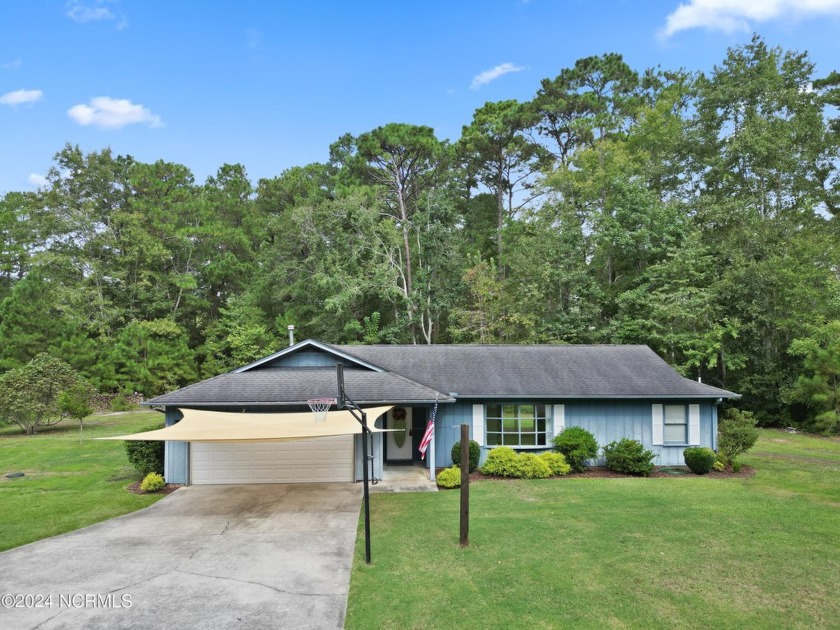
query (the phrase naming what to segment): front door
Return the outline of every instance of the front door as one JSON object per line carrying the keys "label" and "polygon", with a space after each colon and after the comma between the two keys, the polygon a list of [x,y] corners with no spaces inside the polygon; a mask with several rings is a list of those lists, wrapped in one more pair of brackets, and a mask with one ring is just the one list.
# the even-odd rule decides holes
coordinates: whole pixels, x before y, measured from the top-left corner
{"label": "front door", "polygon": [[421,455],[419,451],[420,444],[425,433],[427,421],[427,409],[421,407],[413,409],[412,420],[412,461],[421,461]]}
{"label": "front door", "polygon": [[389,430],[386,434],[385,444],[386,448],[386,461],[390,463],[408,463],[412,462],[413,428],[412,423],[413,419],[412,408],[406,407],[395,407],[386,415],[386,426]]}

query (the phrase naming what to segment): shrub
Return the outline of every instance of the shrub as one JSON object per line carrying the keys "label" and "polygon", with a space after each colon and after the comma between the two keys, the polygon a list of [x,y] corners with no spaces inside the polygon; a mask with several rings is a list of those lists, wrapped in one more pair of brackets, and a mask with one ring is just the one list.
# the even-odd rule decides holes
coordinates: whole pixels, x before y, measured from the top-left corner
{"label": "shrub", "polygon": [[[469,473],[474,472],[478,467],[480,456],[480,446],[475,440],[470,440],[469,445]],[[460,466],[461,460],[461,444],[459,440],[453,446],[451,452],[451,456],[454,466]]]}
{"label": "shrub", "polygon": [[731,466],[735,469],[737,458],[752,447],[758,438],[758,432],[755,428],[756,419],[751,412],[734,409],[729,409],[725,413],[719,425],[718,432],[719,455],[725,464]]}
{"label": "shrub", "polygon": [[490,450],[487,458],[481,469],[481,472],[488,475],[494,475],[506,477],[512,477],[516,476],[517,470],[516,462],[517,454],[514,450],[508,447],[497,447]]}
{"label": "shrub", "polygon": [[544,479],[551,476],[551,470],[547,462],[534,453],[521,453],[515,456],[514,474],[510,476],[526,479]]}
{"label": "shrub", "polygon": [[137,407],[123,395],[118,395],[111,400],[110,405],[110,410],[117,412],[125,411],[129,411]]}
{"label": "shrub", "polygon": [[566,461],[564,456],[560,453],[546,451],[539,454],[539,456],[548,466],[552,476],[558,476],[567,475],[572,469]]}
{"label": "shrub", "polygon": [[619,441],[614,441],[604,447],[604,452],[607,466],[611,471],[627,474],[649,477],[654,467],[652,461],[655,456],[653,452],[645,449],[639,441],[625,438]]}
{"label": "shrub", "polygon": [[443,488],[456,488],[461,486],[461,473],[460,468],[453,466],[443,470],[436,475],[436,481],[438,485]]}
{"label": "shrub", "polygon": [[707,474],[712,468],[715,463],[717,455],[712,449],[703,447],[689,447],[684,450],[684,460],[689,469],[695,474],[700,475]]}
{"label": "shrub", "polygon": [[713,465],[714,470],[721,472],[725,472],[725,465],[722,461],[718,460],[716,460]]}
{"label": "shrub", "polygon": [[597,441],[591,433],[581,427],[569,427],[553,438],[554,448],[563,455],[573,471],[578,472],[584,472],[587,468],[585,461],[596,457],[598,449]]}
{"label": "shrub", "polygon": [[[143,475],[147,475],[153,473],[163,474],[164,470],[164,454],[165,442],[161,441],[125,441],[125,447],[129,462]],[[142,428],[141,432],[156,430],[164,427],[159,424]]]}
{"label": "shrub", "polygon": [[140,485],[141,492],[152,493],[162,490],[165,486],[165,481],[162,475],[152,472],[145,476]]}

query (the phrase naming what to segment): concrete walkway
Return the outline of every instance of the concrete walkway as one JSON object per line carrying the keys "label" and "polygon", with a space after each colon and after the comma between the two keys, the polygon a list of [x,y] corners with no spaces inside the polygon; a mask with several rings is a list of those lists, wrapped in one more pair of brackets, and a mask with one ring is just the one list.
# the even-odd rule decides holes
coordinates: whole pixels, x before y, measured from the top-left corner
{"label": "concrete walkway", "polygon": [[[361,484],[333,483],[185,487],[147,509],[70,533],[0,553],[0,628],[47,630],[61,628],[165,628],[216,629],[307,628],[330,629],[343,627],[362,490]],[[6,594],[31,597],[12,603]]]}

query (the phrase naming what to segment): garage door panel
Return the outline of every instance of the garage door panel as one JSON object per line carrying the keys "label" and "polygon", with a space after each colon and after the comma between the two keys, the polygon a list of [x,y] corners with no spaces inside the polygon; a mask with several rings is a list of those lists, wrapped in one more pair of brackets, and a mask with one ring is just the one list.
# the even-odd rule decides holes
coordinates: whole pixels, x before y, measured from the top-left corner
{"label": "garage door panel", "polygon": [[191,443],[190,453],[191,471],[191,483],[196,484],[278,483],[353,481],[353,435],[284,442],[228,443]]}

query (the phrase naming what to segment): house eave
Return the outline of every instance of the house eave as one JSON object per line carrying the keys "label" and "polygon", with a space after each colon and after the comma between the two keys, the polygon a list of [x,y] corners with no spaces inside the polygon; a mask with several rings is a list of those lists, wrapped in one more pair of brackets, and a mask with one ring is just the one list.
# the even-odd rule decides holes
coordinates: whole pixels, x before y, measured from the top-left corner
{"label": "house eave", "polygon": [[640,400],[660,399],[664,400],[671,399],[704,399],[715,400],[723,398],[740,399],[742,395],[733,393],[709,394],[641,394],[624,395],[620,394],[596,394],[592,395],[570,394],[533,394],[523,393],[521,394],[461,394],[457,395],[457,400],[496,399],[527,399],[556,400]]}
{"label": "house eave", "polygon": [[[156,407],[253,407],[297,407],[308,404],[304,401],[236,401],[222,402],[216,401],[212,402],[192,400],[194,401],[148,402],[141,402],[141,406]],[[453,398],[442,398],[437,400],[431,399],[399,399],[379,400],[355,400],[357,405],[382,405],[386,404],[403,405],[445,403],[453,403],[457,401]]]}

